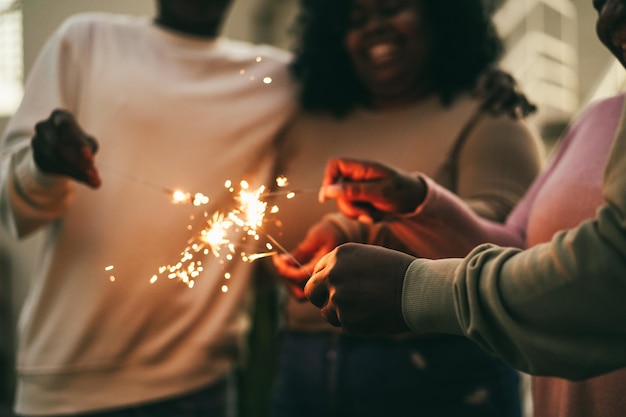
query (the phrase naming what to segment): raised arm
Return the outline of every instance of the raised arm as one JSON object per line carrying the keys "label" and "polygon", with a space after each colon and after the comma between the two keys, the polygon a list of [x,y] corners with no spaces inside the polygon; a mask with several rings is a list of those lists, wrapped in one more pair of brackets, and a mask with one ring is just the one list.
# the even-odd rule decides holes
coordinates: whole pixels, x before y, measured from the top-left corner
{"label": "raised arm", "polygon": [[15,236],[23,236],[52,220],[61,217],[67,208],[73,192],[73,179],[93,187],[98,187],[100,183],[99,175],[94,166],[93,156],[97,149],[96,141],[85,133],[74,118],[73,112],[77,111],[80,76],[76,56],[80,54],[70,40],[69,28],[66,24],[58,30],[48,42],[37,60],[27,80],[24,97],[19,109],[10,121],[0,142],[0,220]]}

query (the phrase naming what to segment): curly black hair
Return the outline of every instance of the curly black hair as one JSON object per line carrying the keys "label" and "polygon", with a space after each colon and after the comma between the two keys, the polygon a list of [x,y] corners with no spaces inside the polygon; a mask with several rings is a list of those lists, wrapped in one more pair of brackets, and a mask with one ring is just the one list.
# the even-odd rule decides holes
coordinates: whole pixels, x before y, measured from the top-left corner
{"label": "curly black hair", "polygon": [[[289,69],[301,86],[300,103],[305,110],[327,112],[339,117],[346,115],[357,106],[366,104],[370,95],[356,74],[345,46],[345,37],[349,27],[348,18],[352,0],[301,0],[300,11],[293,28],[297,40],[294,50],[295,57]],[[499,60],[503,51],[503,46],[482,0],[419,0],[424,19],[428,23],[434,44],[431,49],[433,62],[434,88],[444,104],[448,104],[461,92],[469,90],[475,85],[481,73]]]}

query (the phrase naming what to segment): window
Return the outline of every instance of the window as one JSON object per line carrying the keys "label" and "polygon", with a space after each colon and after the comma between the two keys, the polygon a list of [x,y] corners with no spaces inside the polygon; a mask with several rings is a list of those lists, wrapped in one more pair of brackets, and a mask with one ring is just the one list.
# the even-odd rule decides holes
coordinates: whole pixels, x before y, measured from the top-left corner
{"label": "window", "polygon": [[23,48],[22,25],[22,14],[19,0],[0,0],[0,116],[4,116],[11,115],[17,108],[22,97],[23,91]]}

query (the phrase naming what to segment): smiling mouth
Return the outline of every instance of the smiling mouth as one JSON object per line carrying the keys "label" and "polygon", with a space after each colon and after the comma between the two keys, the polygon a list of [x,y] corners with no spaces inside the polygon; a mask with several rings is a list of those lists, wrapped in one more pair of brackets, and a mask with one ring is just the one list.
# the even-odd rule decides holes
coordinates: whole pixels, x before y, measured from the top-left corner
{"label": "smiling mouth", "polygon": [[388,44],[378,44],[371,47],[368,51],[368,57],[374,62],[378,62],[385,61],[393,57],[397,49],[396,45]]}

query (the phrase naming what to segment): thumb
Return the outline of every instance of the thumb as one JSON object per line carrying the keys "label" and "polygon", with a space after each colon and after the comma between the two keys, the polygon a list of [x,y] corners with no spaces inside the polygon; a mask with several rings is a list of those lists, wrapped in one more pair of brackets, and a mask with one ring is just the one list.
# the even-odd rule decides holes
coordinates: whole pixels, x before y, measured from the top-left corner
{"label": "thumb", "polygon": [[344,188],[342,184],[338,183],[333,183],[335,184],[325,185],[321,186],[318,195],[318,199],[321,204],[328,199],[335,199],[343,196],[344,192]]}

